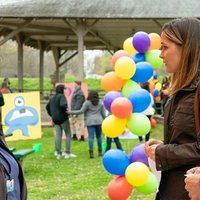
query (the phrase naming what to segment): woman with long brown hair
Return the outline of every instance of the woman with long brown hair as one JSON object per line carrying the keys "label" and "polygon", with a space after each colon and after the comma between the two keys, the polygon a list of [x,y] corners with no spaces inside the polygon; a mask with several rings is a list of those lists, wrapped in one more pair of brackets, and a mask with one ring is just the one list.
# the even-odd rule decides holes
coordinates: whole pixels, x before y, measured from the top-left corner
{"label": "woman with long brown hair", "polygon": [[196,91],[200,89],[200,21],[194,18],[183,18],[179,19],[175,19],[165,24],[162,29],[161,38],[162,48],[160,56],[163,60],[167,72],[173,75],[169,91],[169,100],[165,106],[164,115],[164,141],[162,142],[158,140],[152,139],[146,142],[145,149],[147,156],[154,160],[155,160],[157,170],[161,170],[161,179],[156,199],[167,200],[190,200],[188,193],[184,187],[184,175],[190,168],[194,167],[200,163],[200,146],[197,140],[197,136],[195,126],[194,101]]}

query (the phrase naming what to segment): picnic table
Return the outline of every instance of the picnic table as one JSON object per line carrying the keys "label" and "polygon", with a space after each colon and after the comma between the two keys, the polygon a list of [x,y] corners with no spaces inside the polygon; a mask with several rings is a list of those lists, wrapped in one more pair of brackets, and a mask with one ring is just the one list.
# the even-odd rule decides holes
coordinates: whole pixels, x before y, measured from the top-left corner
{"label": "picnic table", "polygon": [[32,153],[34,153],[35,150],[32,148],[28,149],[22,149],[16,150],[12,152],[16,158],[20,163],[23,167],[23,161],[26,156]]}

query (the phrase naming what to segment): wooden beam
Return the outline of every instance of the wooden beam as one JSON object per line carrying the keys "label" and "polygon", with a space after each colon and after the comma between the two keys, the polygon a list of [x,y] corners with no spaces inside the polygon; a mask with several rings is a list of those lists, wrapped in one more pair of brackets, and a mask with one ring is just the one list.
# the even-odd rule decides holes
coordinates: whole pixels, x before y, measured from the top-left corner
{"label": "wooden beam", "polygon": [[21,31],[22,31],[24,27],[28,26],[32,20],[33,19],[29,19],[27,20],[17,28],[17,29],[10,33],[0,41],[0,47],[2,45],[10,39],[14,37],[16,35]]}
{"label": "wooden beam", "polygon": [[[29,27],[29,29],[33,29],[41,31],[41,30],[48,31],[55,31],[55,30],[59,32],[62,31],[67,33],[65,34],[74,33],[71,30],[71,28],[66,28],[68,27],[64,28],[58,27],[46,26],[42,25],[30,24]],[[0,26],[4,26],[4,27],[12,29],[16,27],[18,27],[19,24],[15,23],[11,23],[3,22],[0,21]],[[34,31],[35,30],[30,30],[30,32]],[[28,32],[27,30],[26,32]],[[9,27],[10,26],[12,27]]]}
{"label": "wooden beam", "polygon": [[59,82],[59,64],[60,54],[60,50],[56,47],[52,47],[52,50],[55,62],[56,66],[55,77],[55,81],[58,82]]}
{"label": "wooden beam", "polygon": [[40,80],[39,84],[40,82],[39,86],[40,84],[40,94],[43,98],[44,94],[44,53],[45,45],[40,41],[38,41],[39,53],[39,79],[40,77],[39,82]]}
{"label": "wooden beam", "polygon": [[95,32],[90,30],[89,33],[90,33],[94,36],[100,40],[98,41],[100,41],[107,46],[107,48],[113,47],[111,48],[117,48],[115,46],[110,44],[110,42],[106,41],[103,37],[98,34],[100,33]]}
{"label": "wooden beam", "polygon": [[23,92],[23,68],[24,64],[23,59],[23,43],[24,39],[22,35],[20,33],[15,37],[17,38],[18,48],[18,90],[19,92]]}
{"label": "wooden beam", "polygon": [[60,67],[71,59],[76,55],[78,54],[78,51],[77,51],[74,53],[61,63],[58,65]]}

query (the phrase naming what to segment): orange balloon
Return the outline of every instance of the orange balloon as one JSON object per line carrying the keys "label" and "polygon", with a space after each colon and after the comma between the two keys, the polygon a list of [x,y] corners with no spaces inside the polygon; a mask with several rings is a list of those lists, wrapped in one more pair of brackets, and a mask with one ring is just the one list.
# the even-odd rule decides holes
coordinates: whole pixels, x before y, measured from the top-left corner
{"label": "orange balloon", "polygon": [[119,118],[126,118],[131,114],[133,109],[132,104],[129,99],[128,99],[124,97],[120,97],[116,98],[112,103],[111,106],[111,110],[112,114]]}
{"label": "orange balloon", "polygon": [[161,40],[160,35],[159,35],[156,33],[152,33],[148,34],[149,37],[151,42],[150,45],[149,49],[147,50],[151,50],[160,49],[161,45]]}
{"label": "orange balloon", "polygon": [[123,50],[119,50],[115,52],[112,57],[111,61],[113,69],[114,69],[115,63],[117,60],[119,58],[123,56],[126,56],[131,58],[131,56],[127,51]]}
{"label": "orange balloon", "polygon": [[161,97],[160,96],[156,96],[158,97],[155,97],[155,102],[158,103],[161,101]]}
{"label": "orange balloon", "polygon": [[115,72],[109,72],[105,74],[101,80],[101,87],[104,91],[108,92],[109,91],[116,90],[120,90],[123,86],[125,82],[125,81],[116,76]]}
{"label": "orange balloon", "polygon": [[116,177],[109,183],[108,188],[108,195],[111,200],[122,200],[129,199],[127,198],[131,195],[133,188],[126,180],[125,176],[118,176]]}

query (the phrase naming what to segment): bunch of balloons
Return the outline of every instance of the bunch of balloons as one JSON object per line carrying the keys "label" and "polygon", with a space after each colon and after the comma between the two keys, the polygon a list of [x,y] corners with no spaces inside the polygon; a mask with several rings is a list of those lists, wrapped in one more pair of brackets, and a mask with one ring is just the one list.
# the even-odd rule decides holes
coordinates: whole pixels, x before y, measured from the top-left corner
{"label": "bunch of balloons", "polygon": [[[156,90],[159,86],[159,82],[156,89],[156,85],[153,81],[155,75],[153,70],[162,66],[164,61],[159,57],[161,44],[159,35],[155,33],[148,34],[141,31],[136,33],[131,37],[126,39],[123,44],[123,50],[119,50],[113,54],[111,62],[112,64],[113,71],[106,73],[101,80],[101,88],[107,92],[104,97],[103,101],[105,107],[110,114],[109,116],[105,118],[102,124],[102,131],[107,137],[114,138],[120,136],[128,127],[128,130],[138,136],[142,136],[148,133],[151,128],[151,124],[148,118],[145,114],[147,110],[152,109],[153,103],[151,95],[158,95]],[[119,150],[110,150],[104,154],[103,161],[105,169],[112,174],[116,175],[113,181],[109,184],[108,195],[113,200],[117,199],[112,191],[126,193],[125,196],[130,195],[133,187],[134,187],[139,191],[143,191],[143,193],[148,193],[145,188],[151,187],[146,185],[152,185],[152,181],[155,182],[155,178],[149,170],[147,165],[139,161],[134,162],[123,152]],[[141,88],[140,83],[150,82],[150,92]],[[150,191],[155,191],[155,186],[152,190]],[[121,199],[127,199],[122,197]]]}
{"label": "bunch of balloons", "polygon": [[114,179],[108,184],[108,195],[111,200],[126,200],[132,193],[133,189],[134,189],[143,194],[147,195],[156,192],[158,185],[158,178],[150,171],[149,166],[148,160],[144,151],[144,144],[140,143],[133,148],[131,152],[129,158],[124,151],[116,149],[112,149],[106,152],[103,157],[103,163],[104,167],[110,174],[115,175]]}
{"label": "bunch of balloons", "polygon": [[[107,92],[104,97],[103,101],[106,108],[110,114],[107,118],[105,118],[102,124],[102,130],[105,135],[111,138],[117,137],[123,133],[127,127],[130,131],[136,135],[141,136],[147,134],[150,130],[151,126],[149,120],[143,112],[145,113],[146,109],[152,109],[152,101],[150,93],[146,90],[141,88],[140,83],[144,83],[152,79],[154,74],[154,69],[155,69],[163,65],[163,60],[159,57],[160,53],[159,49],[161,45],[160,41],[160,37],[158,34],[154,33],[147,34],[147,33],[141,31],[135,33],[132,38],[125,39],[123,46],[124,50],[119,50],[113,54],[111,62],[112,62],[113,71],[106,73],[103,77],[101,81],[101,87]],[[151,93],[156,93],[155,89]]]}

